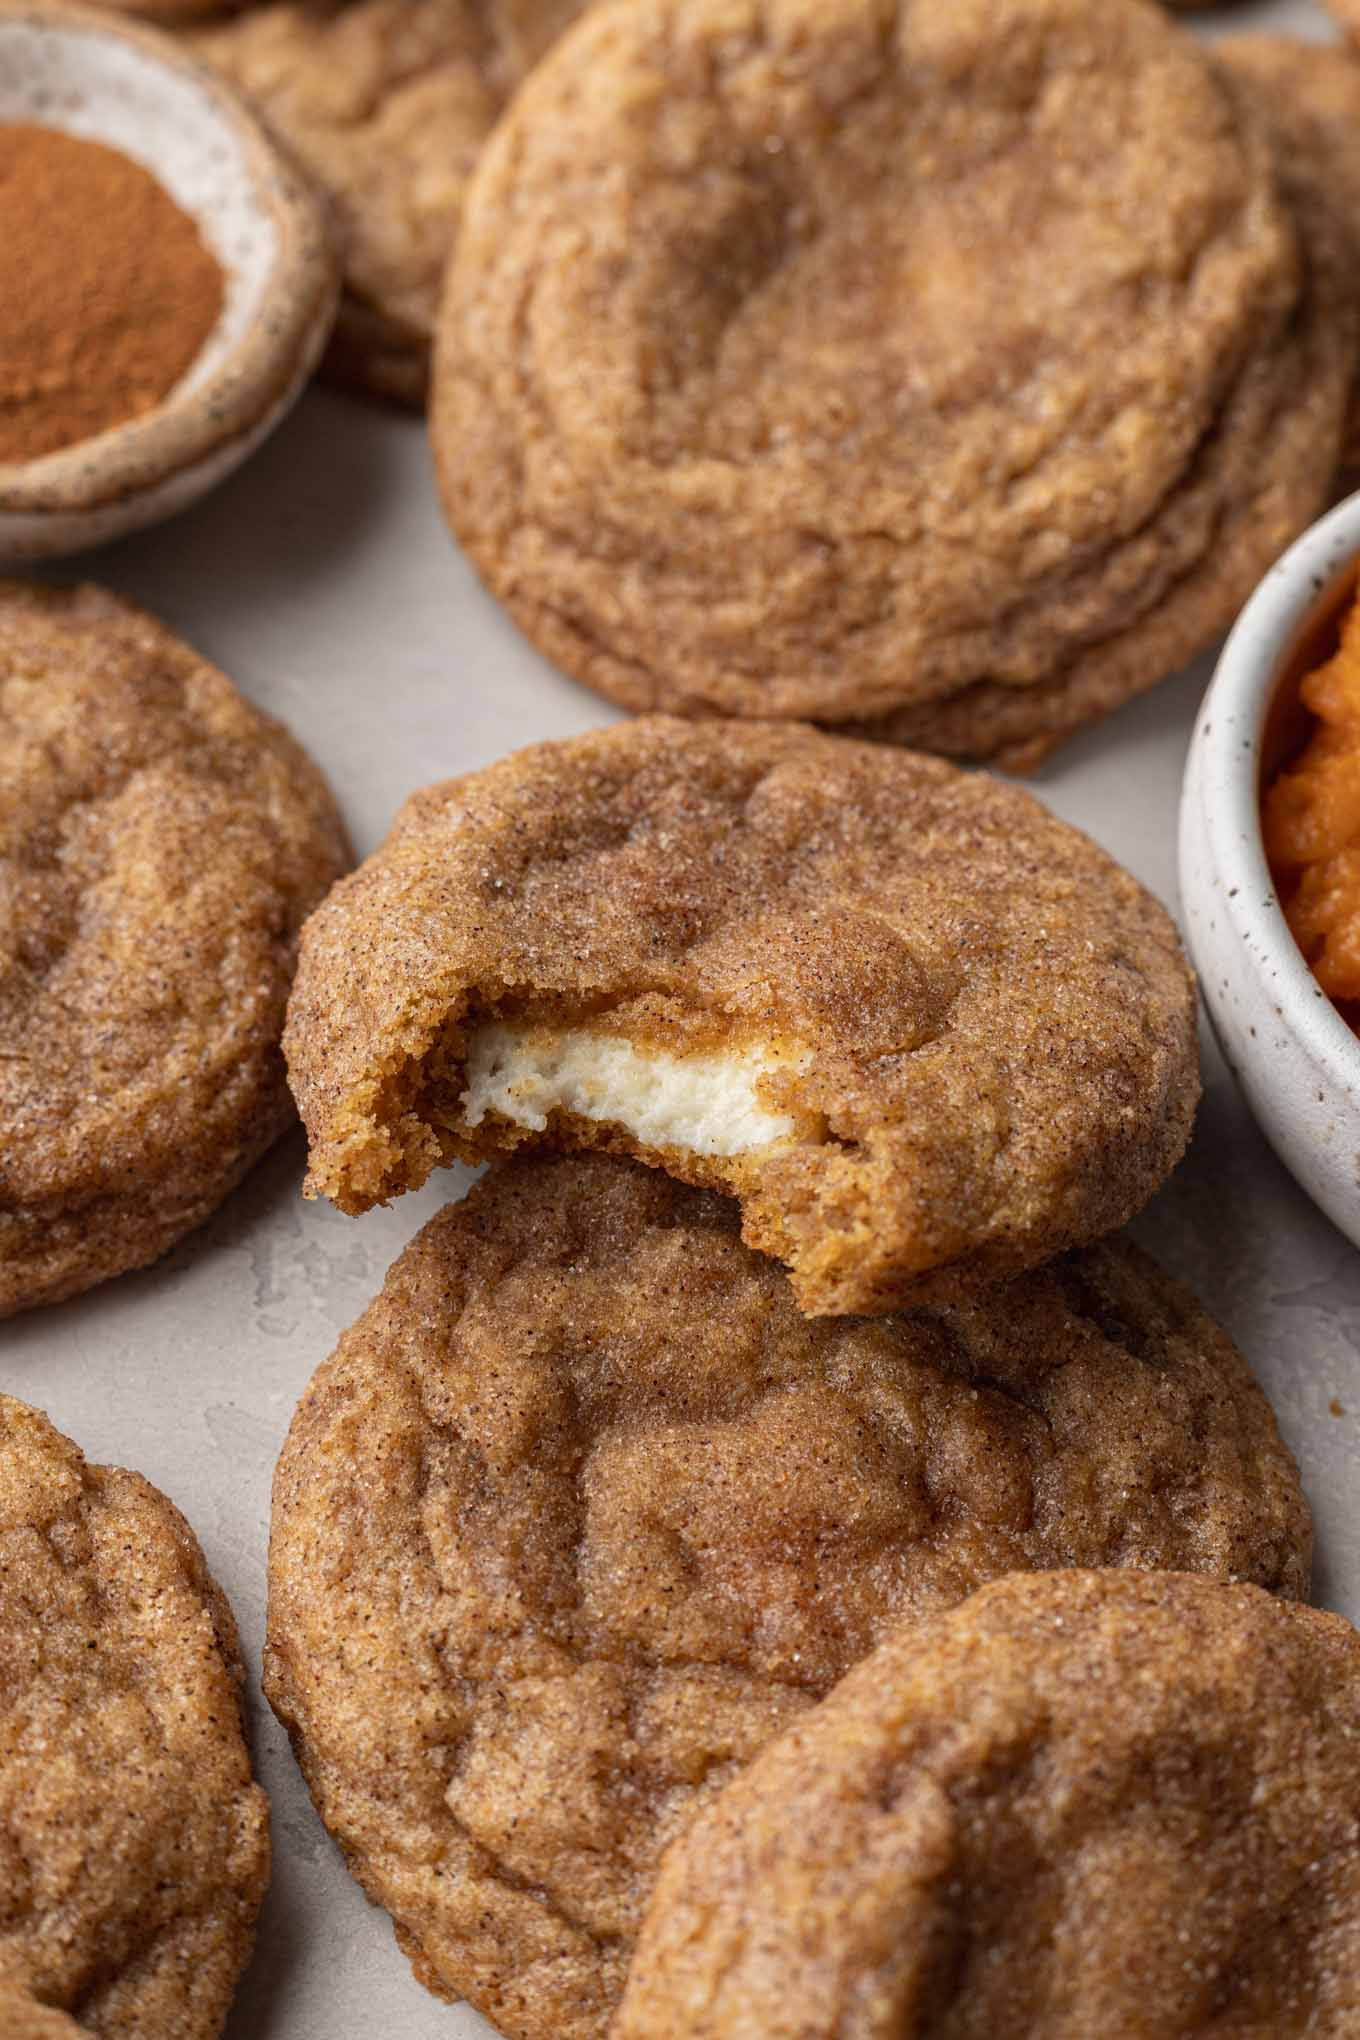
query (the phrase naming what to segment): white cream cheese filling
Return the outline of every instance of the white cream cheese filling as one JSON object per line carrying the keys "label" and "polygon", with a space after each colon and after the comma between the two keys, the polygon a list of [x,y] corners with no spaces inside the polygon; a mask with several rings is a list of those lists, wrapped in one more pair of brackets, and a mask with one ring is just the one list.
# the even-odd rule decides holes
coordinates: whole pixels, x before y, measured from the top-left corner
{"label": "white cream cheese filling", "polygon": [[473,1031],[469,1041],[461,1108],[468,1127],[476,1127],[491,1113],[534,1131],[543,1131],[553,1110],[620,1126],[645,1146],[679,1148],[707,1156],[730,1156],[806,1136],[809,1131],[791,1114],[774,1109],[757,1096],[756,1081],[778,1070],[799,1070],[809,1065],[810,1052],[757,1047],[681,1056],[636,1048],[624,1039],[583,1028],[524,1028],[493,1022]]}

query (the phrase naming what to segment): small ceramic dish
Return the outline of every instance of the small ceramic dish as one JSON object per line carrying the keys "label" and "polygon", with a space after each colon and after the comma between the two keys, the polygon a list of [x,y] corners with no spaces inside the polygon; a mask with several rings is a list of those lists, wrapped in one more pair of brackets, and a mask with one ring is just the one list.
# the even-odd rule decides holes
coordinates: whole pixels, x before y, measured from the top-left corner
{"label": "small ceramic dish", "polygon": [[1360,494],[1349,498],[1300,539],[1262,581],[1228,640],[1199,714],[1188,758],[1180,816],[1180,876],[1187,940],[1217,1038],[1257,1120],[1288,1169],[1349,1238],[1360,1244],[1360,1042],[1316,982],[1297,947],[1277,900],[1263,849],[1260,794],[1287,746],[1288,713],[1298,681],[1326,655],[1327,629],[1355,587],[1360,569]]}
{"label": "small ceramic dish", "polygon": [[127,423],[31,461],[0,463],[0,559],[14,561],[73,552],[163,519],[197,499],[239,464],[279,422],[301,390],[329,334],[338,294],[338,266],[326,207],[231,90],[158,31],[60,0],[0,0],[0,122],[32,122],[113,146],[149,169],[196,224],[227,280],[222,315],[188,372],[156,408]]}

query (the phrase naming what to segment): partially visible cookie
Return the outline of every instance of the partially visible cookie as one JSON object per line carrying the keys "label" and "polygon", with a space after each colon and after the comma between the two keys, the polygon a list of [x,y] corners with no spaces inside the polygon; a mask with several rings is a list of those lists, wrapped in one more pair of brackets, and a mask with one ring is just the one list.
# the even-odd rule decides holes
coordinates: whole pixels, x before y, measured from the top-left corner
{"label": "partially visible cookie", "polygon": [[7,2040],[56,2040],[81,2033],[107,2040],[211,2040],[221,2031],[239,1974],[249,1955],[269,1869],[268,1808],[252,1773],[243,1733],[240,1654],[233,1619],[188,1525],[167,1499],[137,1474],[92,1464],[35,1409],[0,1396],[0,1891],[0,2030]]}
{"label": "partially visible cookie", "polygon": [[94,0],[96,4],[117,12],[160,24],[168,28],[175,28],[194,23],[212,15],[238,11],[242,8],[257,4],[259,0]]}
{"label": "partially visible cookie", "polygon": [[1360,41],[1360,0],[1324,0],[1325,5],[1340,24],[1355,40]]}
{"label": "partially visible cookie", "polygon": [[526,1146],[611,1147],[740,1198],[747,1242],[789,1263],[800,1303],[811,1312],[881,1311],[969,1278],[996,1279],[1125,1222],[1147,1199],[1184,1150],[1198,1092],[1194,986],[1165,911],[1102,851],[1019,790],[935,760],[786,725],[653,718],[530,748],[480,772],[413,795],[382,848],[332,894],[307,927],[285,1035],[290,1075],[311,1142],[308,1188],[353,1213],[421,1184],[436,1165]]}
{"label": "partially visible cookie", "polygon": [[287,1123],[290,1112],[279,1041],[300,924],[348,862],[344,831],[320,773],[284,729],[244,700],[225,677],[145,613],[96,587],[63,590],[0,581],[0,1315],[65,1297],[155,1258],[209,1214]]}
{"label": "partially visible cookie", "polygon": [[345,291],[325,370],[334,378],[415,406],[424,403],[436,304],[468,177],[499,113],[520,80],[584,0],[274,0],[196,36],[195,49],[242,90],[314,176],[333,203],[343,249]]}
{"label": "partially visible cookie", "polygon": [[1073,730],[1174,671],[1225,628],[1266,567],[1321,508],[1334,471],[1357,342],[1346,260],[1326,222],[1299,222],[1283,195],[1267,135],[1199,44],[1143,0],[640,0],[608,0],[578,21],[523,86],[477,166],[441,314],[431,427],[447,515],[463,549],[530,638],[568,672],[630,709],[867,725],[893,740],[1029,765]]}
{"label": "partially visible cookie", "polygon": [[872,1320],[804,1320],[779,1269],[741,1245],[731,1202],[607,1156],[506,1162],[422,1230],[302,1398],[276,1473],[265,1686],[293,1741],[319,1811],[429,1989],[471,1999],[512,2040],[601,2040],[664,1845],[773,1735],[803,1713],[899,1619],[922,1620],[1005,1570],[1069,1564],[1188,1568],[1249,1578],[1292,1597],[1306,1591],[1310,1531],[1295,1469],[1242,1359],[1186,1291],[1122,1242],[1067,1257],[968,1307]]}
{"label": "partially visible cookie", "polygon": [[1349,2040],[1360,2027],[1360,1641],[1341,1618],[1276,1602],[1254,1588],[1166,1574],[1054,1573],[999,1581],[929,1626],[902,1629],[754,1763],[670,1850],[662,1870],[612,2040],[992,2040],[1267,2035],[1273,2040]]}
{"label": "partially visible cookie", "polygon": [[[1230,37],[1215,45],[1215,54],[1254,90],[1261,114],[1273,124],[1281,138],[1286,176],[1306,178],[1315,202],[1330,211],[1349,251],[1352,286],[1360,296],[1360,62],[1356,54],[1339,47],[1262,34]],[[1360,348],[1358,344],[1346,455],[1349,464],[1360,465]]]}
{"label": "partially visible cookie", "polygon": [[40,2004],[25,1994],[11,1991],[0,1983],[0,2032],[6,2040],[78,2040],[82,2030],[62,2012]]}
{"label": "partially visible cookie", "polygon": [[[177,28],[195,24],[210,16],[256,4],[256,0],[93,0],[93,4],[111,11],[170,28]],[[0,1998],[0,2010],[4,2002]]]}

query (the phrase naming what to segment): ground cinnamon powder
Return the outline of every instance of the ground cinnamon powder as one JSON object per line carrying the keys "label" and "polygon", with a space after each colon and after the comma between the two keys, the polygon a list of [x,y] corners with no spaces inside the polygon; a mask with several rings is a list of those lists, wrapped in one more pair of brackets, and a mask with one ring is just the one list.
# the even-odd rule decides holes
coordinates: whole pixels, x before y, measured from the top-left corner
{"label": "ground cinnamon powder", "polygon": [[189,367],[219,318],[224,296],[224,273],[191,220],[152,174],[116,149],[30,123],[0,123],[0,462],[25,460],[65,447],[147,412],[162,400]]}

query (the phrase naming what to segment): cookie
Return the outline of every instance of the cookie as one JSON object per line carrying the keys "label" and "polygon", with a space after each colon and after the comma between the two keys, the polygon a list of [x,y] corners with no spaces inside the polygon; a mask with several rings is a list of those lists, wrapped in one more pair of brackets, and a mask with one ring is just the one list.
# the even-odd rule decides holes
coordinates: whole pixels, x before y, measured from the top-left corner
{"label": "cookie", "polygon": [[63,2013],[38,2004],[31,1999],[9,1991],[0,1984],[0,2031],[7,2040],[79,2040],[81,2029]]}
{"label": "cookie", "polygon": [[1324,0],[1325,5],[1339,25],[1356,41],[1360,41],[1360,0]]}
{"label": "cookie", "polygon": [[95,4],[113,11],[158,24],[167,28],[176,28],[199,21],[208,16],[257,4],[257,0],[224,0],[201,0],[95,0]]}
{"label": "cookie", "polygon": [[1083,1572],[1014,1577],[989,1586],[929,1627],[900,1630],[728,1790],[667,1856],[612,2040],[818,2040],[1043,2035],[1043,2040],[1248,2034],[1340,2040],[1360,2026],[1360,1797],[1354,1758],[1360,1730],[1360,1638],[1340,1617],[1283,1605],[1254,1588],[1186,1576]]}
{"label": "cookie", "polygon": [[812,1313],[881,1311],[967,1278],[996,1279],[1117,1226],[1141,1206],[1183,1152],[1199,1088],[1193,986],[1172,925],[1160,906],[1104,853],[1021,791],[930,759],[796,727],[647,718],[527,751],[411,798],[382,848],[333,893],[306,928],[284,1044],[312,1150],[308,1187],[354,1214],[423,1182],[435,1165],[530,1145],[612,1147],[740,1198],[747,1242],[789,1263],[800,1304]]}
{"label": "cookie", "polygon": [[[1215,53],[1251,91],[1260,112],[1278,131],[1285,173],[1306,183],[1305,201],[1330,211],[1349,250],[1351,279],[1360,289],[1360,63],[1354,54],[1335,46],[1309,43],[1283,36],[1259,35],[1234,36],[1217,44]],[[1360,467],[1360,351],[1358,347],[1345,453],[1348,465]]]}
{"label": "cookie", "polygon": [[1321,507],[1334,469],[1356,340],[1341,250],[1303,249],[1266,140],[1202,48],[1143,0],[608,0],[579,20],[519,92],[475,172],[441,317],[431,427],[448,520],[475,567],[535,644],[567,671],[628,708],[862,724],[894,741],[1028,765],[1077,727],[1169,674],[1223,630],[1268,564]]}
{"label": "cookie", "polygon": [[599,2040],[617,1998],[661,1850],[717,1789],[903,1618],[922,1619],[1010,1568],[1078,1563],[1181,1567],[1244,1576],[1294,1597],[1306,1590],[1309,1530],[1295,1471],[1242,1359],[1191,1297],[1126,1243],[1080,1252],[967,1307],[872,1320],[804,1320],[779,1269],[741,1245],[730,1201],[609,1156],[508,1161],[423,1229],[303,1397],[276,1473],[265,1688],[291,1735],[318,1809],[429,1989],[472,2000],[511,2040]]}
{"label": "cookie", "polygon": [[342,826],[321,775],[284,729],[245,701],[221,674],[141,610],[95,587],[60,590],[0,581],[0,1315],[65,1297],[154,1259],[213,1210],[291,1117],[279,1041],[300,923],[348,862]]}
{"label": "cookie", "polygon": [[0,2029],[8,2040],[60,2040],[60,2035],[136,2036],[136,2040],[211,2040],[222,2028],[238,1975],[247,1960],[269,1871],[269,1809],[252,1773],[243,1733],[241,1660],[233,1619],[187,1523],[167,1499],[136,1473],[91,1464],[40,1412],[0,1396],[0,1846]]}
{"label": "cookie", "polygon": [[523,76],[583,2],[578,0],[339,0],[277,0],[199,34],[195,49],[243,91],[330,196],[344,255],[345,291],[325,370],[331,378],[410,405],[423,405],[438,294],[471,169],[505,102]]}

